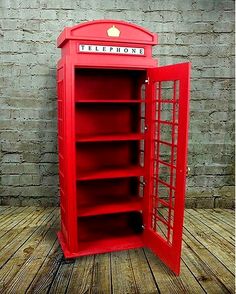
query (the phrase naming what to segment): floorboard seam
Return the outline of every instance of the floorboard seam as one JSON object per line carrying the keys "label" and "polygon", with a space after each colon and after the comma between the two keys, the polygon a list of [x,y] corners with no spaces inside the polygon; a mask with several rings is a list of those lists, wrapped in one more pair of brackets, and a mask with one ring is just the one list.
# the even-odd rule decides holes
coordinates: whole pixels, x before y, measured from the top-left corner
{"label": "floorboard seam", "polygon": [[234,273],[232,273],[218,257],[211,251],[199,240],[185,227],[187,226],[184,226],[185,230],[188,231],[189,234],[198,242],[211,254],[225,267],[228,271],[234,275]]}
{"label": "floorboard seam", "polygon": [[146,255],[146,253],[144,249],[145,248],[142,248],[144,255],[148,265],[153,279],[156,286],[157,292],[160,294],[161,293],[157,282],[154,275],[150,264],[148,259]]}

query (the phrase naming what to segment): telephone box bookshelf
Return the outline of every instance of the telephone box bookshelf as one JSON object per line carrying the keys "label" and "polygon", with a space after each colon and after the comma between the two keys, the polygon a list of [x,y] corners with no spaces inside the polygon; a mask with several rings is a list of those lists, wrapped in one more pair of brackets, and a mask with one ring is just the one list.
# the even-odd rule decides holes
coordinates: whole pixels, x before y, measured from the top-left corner
{"label": "telephone box bookshelf", "polygon": [[[157,43],[157,36],[133,24],[121,21],[105,20],[89,22],[65,29],[58,38],[58,47],[62,48],[62,57],[58,63],[57,77],[58,89],[58,124],[61,230],[58,235],[65,257],[70,258],[86,255],[146,246],[151,248],[174,272],[179,273],[183,218],[187,141],[189,86],[189,63],[162,67],[158,67],[152,57],[152,46]],[[169,96],[164,98],[163,93]]]}

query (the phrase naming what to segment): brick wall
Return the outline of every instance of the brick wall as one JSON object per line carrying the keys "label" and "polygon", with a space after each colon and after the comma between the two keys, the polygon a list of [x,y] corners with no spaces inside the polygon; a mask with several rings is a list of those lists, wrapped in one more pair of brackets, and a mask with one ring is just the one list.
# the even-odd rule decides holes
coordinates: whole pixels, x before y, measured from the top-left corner
{"label": "brick wall", "polygon": [[1,61],[0,72],[0,83],[1,105],[0,109],[1,153],[1,176],[0,204],[23,205],[54,205],[58,203],[57,148],[56,93],[55,66],[60,53],[55,44],[58,35],[64,27],[95,19],[119,19],[133,22],[159,34],[159,44],[154,50],[154,56],[159,59],[160,65],[185,61],[192,61],[192,73],[191,116],[189,154],[189,165],[191,169],[188,180],[187,206],[198,207],[232,207],[234,199],[233,187],[234,183],[233,174],[234,147],[233,140],[234,114],[233,86],[234,10],[234,1],[224,0],[158,0],[154,1],[116,0],[34,0],[0,0],[0,57]]}

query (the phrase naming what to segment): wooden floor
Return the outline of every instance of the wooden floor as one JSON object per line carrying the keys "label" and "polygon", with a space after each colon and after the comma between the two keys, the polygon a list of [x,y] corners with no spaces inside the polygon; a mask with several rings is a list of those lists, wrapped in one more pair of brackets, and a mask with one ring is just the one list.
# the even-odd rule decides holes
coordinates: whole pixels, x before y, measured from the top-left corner
{"label": "wooden floor", "polygon": [[147,249],[138,249],[84,257],[72,261],[68,263],[64,259],[56,237],[59,221],[59,213],[57,208],[11,207],[0,207],[0,293],[116,293],[207,293],[234,293],[234,212],[230,210],[204,210],[200,209],[196,210],[188,209],[185,214],[185,224],[181,271],[181,275],[177,277],[169,271],[167,267]]}

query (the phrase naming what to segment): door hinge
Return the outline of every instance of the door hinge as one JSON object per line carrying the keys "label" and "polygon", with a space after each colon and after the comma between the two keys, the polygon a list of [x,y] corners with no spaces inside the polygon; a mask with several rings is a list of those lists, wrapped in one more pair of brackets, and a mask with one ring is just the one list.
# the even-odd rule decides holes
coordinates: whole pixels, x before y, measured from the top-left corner
{"label": "door hinge", "polygon": [[145,78],[145,83],[149,84],[149,78],[148,76],[146,80]]}

